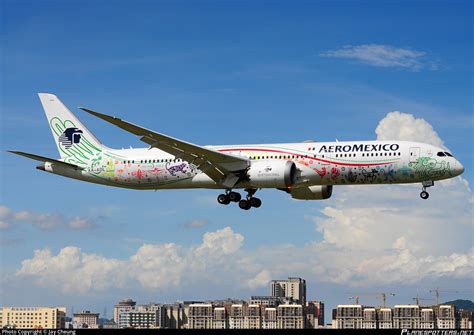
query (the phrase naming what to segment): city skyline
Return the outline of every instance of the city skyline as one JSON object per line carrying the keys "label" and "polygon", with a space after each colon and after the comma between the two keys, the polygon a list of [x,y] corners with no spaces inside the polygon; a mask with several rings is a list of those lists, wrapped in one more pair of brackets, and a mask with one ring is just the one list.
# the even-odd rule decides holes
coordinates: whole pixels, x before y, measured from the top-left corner
{"label": "city skyline", "polygon": [[[1,252],[0,299],[4,305],[66,305],[93,311],[111,310],[118,297],[160,301],[194,300],[262,295],[273,278],[302,277],[308,281],[307,296],[325,301],[328,310],[347,300],[352,292],[396,292],[388,304],[405,303],[416,296],[434,298],[429,291],[438,287],[452,290],[442,295],[443,301],[473,297],[474,256],[473,237],[472,80],[472,2],[464,1],[425,3],[344,2],[342,7],[328,3],[239,3],[220,5],[205,1],[186,5],[182,3],[118,2],[114,4],[72,1],[66,3],[1,1],[2,87],[0,111],[0,244]],[[56,177],[35,170],[35,164],[4,152],[12,148],[57,158],[57,151],[36,93],[48,91],[57,94],[104,143],[113,147],[141,146],[140,141],[72,107],[85,106],[197,144],[260,143],[303,141],[393,139],[420,141],[447,148],[466,166],[463,176],[434,185],[426,202],[419,199],[420,185],[334,187],[333,197],[326,201],[295,201],[283,192],[262,190],[266,203],[257,211],[245,214],[237,208],[220,208],[213,190],[139,192],[109,188]]]}

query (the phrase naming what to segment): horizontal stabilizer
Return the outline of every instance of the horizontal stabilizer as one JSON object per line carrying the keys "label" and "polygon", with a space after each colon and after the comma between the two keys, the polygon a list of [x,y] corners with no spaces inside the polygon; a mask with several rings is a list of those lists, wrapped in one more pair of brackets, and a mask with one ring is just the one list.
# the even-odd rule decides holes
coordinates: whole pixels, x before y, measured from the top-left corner
{"label": "horizontal stabilizer", "polygon": [[22,156],[35,160],[43,162],[47,162],[55,165],[60,166],[77,169],[82,169],[82,168],[76,165],[53,159],[46,157],[28,153],[17,151],[8,151],[8,152]]}

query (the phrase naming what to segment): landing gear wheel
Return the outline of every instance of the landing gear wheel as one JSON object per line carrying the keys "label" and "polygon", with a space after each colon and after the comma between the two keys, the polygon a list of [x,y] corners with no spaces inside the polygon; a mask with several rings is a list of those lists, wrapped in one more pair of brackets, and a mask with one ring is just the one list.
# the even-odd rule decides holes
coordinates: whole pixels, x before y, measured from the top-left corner
{"label": "landing gear wheel", "polygon": [[252,207],[250,201],[243,199],[239,201],[239,206],[241,209],[248,210]]}
{"label": "landing gear wheel", "polygon": [[228,205],[230,202],[229,196],[225,194],[220,194],[217,198],[217,200],[219,204]]}
{"label": "landing gear wheel", "polygon": [[259,208],[261,206],[262,202],[259,198],[257,198],[252,197],[249,201],[252,207],[257,208]]}
{"label": "landing gear wheel", "polygon": [[425,200],[428,199],[429,195],[429,193],[425,191],[423,191],[420,193],[420,197]]}
{"label": "landing gear wheel", "polygon": [[236,192],[230,192],[228,195],[229,200],[233,202],[239,202],[241,199],[241,194]]}

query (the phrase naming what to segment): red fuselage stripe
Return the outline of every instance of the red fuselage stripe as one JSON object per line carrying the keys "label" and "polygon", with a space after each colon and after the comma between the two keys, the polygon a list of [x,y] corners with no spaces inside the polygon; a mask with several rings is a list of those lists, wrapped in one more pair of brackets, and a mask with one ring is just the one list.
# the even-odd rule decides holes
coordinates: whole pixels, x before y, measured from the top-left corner
{"label": "red fuselage stripe", "polygon": [[318,158],[312,157],[310,155],[304,155],[297,153],[293,153],[285,151],[276,150],[268,149],[244,148],[233,148],[231,149],[222,149],[218,150],[219,152],[238,151],[259,151],[268,152],[279,153],[297,156],[327,163],[336,165],[351,166],[367,166],[384,165],[394,163],[392,162],[370,163],[366,164],[354,163],[348,163],[336,162]]}

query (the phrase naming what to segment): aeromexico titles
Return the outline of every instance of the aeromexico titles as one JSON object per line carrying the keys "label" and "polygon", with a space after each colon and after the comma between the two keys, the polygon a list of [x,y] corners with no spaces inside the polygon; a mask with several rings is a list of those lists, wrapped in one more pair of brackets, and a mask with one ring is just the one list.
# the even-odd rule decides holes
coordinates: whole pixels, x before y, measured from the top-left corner
{"label": "aeromexico titles", "polygon": [[[313,142],[274,144],[200,146],[159,133],[111,116],[95,112],[85,108],[81,109],[138,136],[149,147],[141,149],[111,149],[102,144],[62,103],[54,94],[39,93],[61,159],[57,159],[16,151],[10,152],[43,162],[36,167],[41,170],[76,179],[111,186],[144,190],[199,188],[221,189],[222,193],[217,198],[218,202],[225,205],[235,201],[244,210],[261,206],[261,200],[254,195],[258,189],[272,188],[284,191],[296,199],[309,200],[329,199],[335,185],[356,185],[381,184],[422,183],[421,198],[428,199],[426,188],[434,185],[434,181],[451,178],[460,175],[465,169],[447,150],[423,143],[400,141]],[[246,196],[242,197],[238,190],[245,190]]]}

